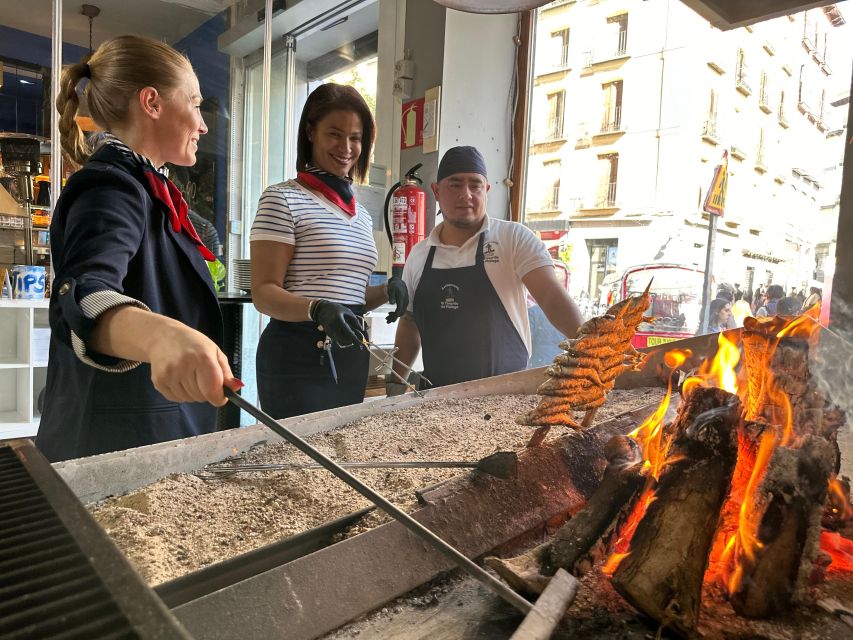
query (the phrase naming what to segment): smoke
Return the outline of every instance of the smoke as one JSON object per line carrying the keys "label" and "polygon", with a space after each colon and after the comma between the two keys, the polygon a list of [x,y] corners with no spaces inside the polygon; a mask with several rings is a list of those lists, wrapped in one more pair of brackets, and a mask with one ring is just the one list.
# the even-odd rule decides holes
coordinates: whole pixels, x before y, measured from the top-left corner
{"label": "smoke", "polygon": [[[830,404],[843,411],[846,417],[843,435],[853,436],[853,322],[845,320],[853,318],[853,313],[843,308],[839,314],[835,314],[835,306],[839,301],[833,301],[833,321],[830,327],[821,329],[819,343],[814,352],[814,357],[809,364],[811,376],[817,387],[825,396]],[[853,456],[852,448],[847,454]],[[853,441],[849,445],[853,447]]]}

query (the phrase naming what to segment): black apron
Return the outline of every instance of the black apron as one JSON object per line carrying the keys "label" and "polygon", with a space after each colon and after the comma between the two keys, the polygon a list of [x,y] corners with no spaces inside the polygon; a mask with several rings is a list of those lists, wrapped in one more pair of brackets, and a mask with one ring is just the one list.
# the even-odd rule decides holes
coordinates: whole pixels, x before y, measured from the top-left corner
{"label": "black apron", "polygon": [[414,316],[421,338],[425,376],[436,386],[440,386],[523,370],[527,365],[528,353],[523,341],[486,273],[483,250],[485,233],[480,233],[474,266],[435,270],[432,266],[436,247],[431,246],[413,301]]}
{"label": "black apron", "polygon": [[[262,409],[273,417],[279,419],[363,402],[369,374],[369,353],[366,348],[332,346],[332,355],[337,376],[335,381],[327,353],[322,347],[326,336],[314,322],[287,322],[271,319],[259,339],[256,359],[258,392]],[[364,306],[346,305],[361,317],[364,313]]]}

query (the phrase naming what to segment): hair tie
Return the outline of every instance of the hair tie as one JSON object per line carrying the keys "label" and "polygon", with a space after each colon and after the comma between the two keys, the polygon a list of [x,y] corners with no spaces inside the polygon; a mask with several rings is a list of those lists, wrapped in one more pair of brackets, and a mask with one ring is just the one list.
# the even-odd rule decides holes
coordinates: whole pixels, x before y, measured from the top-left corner
{"label": "hair tie", "polygon": [[84,69],[82,75],[82,77],[89,79],[91,79],[91,69],[89,64],[88,63],[84,63]]}

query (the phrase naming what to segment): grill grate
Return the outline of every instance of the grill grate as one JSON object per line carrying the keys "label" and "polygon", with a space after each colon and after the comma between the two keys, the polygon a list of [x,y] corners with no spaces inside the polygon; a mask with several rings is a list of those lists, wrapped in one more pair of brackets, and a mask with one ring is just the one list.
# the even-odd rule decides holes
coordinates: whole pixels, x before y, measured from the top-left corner
{"label": "grill grate", "polygon": [[83,639],[88,640],[166,638],[189,638],[155,595],[147,588],[38,451],[28,441],[11,441],[11,446],[0,445],[0,637],[4,640]]}

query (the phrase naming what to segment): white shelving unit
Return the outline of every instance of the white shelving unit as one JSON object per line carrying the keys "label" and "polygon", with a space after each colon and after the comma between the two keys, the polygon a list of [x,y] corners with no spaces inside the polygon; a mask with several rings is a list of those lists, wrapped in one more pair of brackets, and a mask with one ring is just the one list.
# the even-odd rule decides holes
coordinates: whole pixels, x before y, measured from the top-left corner
{"label": "white shelving unit", "polygon": [[49,337],[48,306],[50,300],[0,300],[0,439],[34,436],[37,432],[40,418],[37,408],[37,398],[46,385],[47,360]]}

